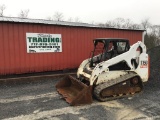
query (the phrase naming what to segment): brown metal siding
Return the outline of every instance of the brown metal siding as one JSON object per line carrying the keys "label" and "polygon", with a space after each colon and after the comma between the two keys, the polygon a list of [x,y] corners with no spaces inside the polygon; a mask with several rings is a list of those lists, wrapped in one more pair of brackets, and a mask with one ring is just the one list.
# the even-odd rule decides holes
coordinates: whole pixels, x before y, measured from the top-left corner
{"label": "brown metal siding", "polygon": [[[93,28],[81,27],[59,26],[53,25],[35,24],[13,23],[9,23],[5,22],[7,23],[0,23],[0,75],[11,74],[16,74],[34,72],[51,71],[60,70],[68,68],[70,69],[75,68],[77,68],[84,59],[88,58],[93,48],[93,41],[91,41],[95,38],[125,38],[129,39],[131,44],[132,44],[138,41],[138,40],[142,40],[142,32],[144,31],[132,31],[111,29]],[[62,52],[60,53],[41,53],[27,54],[26,41],[26,32],[37,33],[42,33],[61,34],[62,36]]]}

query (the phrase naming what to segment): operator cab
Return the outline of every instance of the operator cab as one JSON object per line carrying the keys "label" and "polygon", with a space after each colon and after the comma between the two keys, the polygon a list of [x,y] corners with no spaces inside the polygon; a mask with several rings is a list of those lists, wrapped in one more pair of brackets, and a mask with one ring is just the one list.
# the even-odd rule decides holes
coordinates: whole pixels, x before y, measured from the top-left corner
{"label": "operator cab", "polygon": [[93,40],[94,46],[94,51],[92,52],[92,56],[90,62],[90,67],[95,67],[96,65],[97,64],[103,61],[105,61],[114,57],[116,57],[116,56],[128,51],[130,48],[129,40],[125,39],[113,38],[115,39],[111,38],[113,39],[107,38],[97,38],[99,39],[95,39]]}

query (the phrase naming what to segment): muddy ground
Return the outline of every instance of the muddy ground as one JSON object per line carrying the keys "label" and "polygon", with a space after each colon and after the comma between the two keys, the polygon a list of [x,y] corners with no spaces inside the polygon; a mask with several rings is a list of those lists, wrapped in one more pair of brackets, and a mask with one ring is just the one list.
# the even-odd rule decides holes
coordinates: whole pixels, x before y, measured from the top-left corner
{"label": "muddy ground", "polygon": [[159,76],[160,70],[160,62],[157,54],[159,54],[160,47],[156,48],[151,50],[150,49],[149,54],[151,54],[151,74],[150,78],[148,82],[144,84],[144,89],[143,93],[141,93],[131,98],[126,98],[105,102],[100,102],[94,99],[93,104],[89,105],[74,107],[70,106],[62,99],[60,95],[56,92],[55,85],[60,78],[56,78],[51,80],[47,80],[34,83],[26,83],[14,85],[0,86],[0,119],[13,120],[43,120],[47,119],[60,120],[147,120],[145,119],[154,120],[160,120],[160,74]]}

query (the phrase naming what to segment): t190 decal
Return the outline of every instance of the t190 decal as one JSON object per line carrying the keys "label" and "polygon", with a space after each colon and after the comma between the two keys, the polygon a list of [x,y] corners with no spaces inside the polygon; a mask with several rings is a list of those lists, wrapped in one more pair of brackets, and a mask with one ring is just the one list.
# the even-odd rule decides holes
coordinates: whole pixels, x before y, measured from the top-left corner
{"label": "t190 decal", "polygon": [[141,61],[140,66],[140,68],[147,68],[148,66],[148,61]]}

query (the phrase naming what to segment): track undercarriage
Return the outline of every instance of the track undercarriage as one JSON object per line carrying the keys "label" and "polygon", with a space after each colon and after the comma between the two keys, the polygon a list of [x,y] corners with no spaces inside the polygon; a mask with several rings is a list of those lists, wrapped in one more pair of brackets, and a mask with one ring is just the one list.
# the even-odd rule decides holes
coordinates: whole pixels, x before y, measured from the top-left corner
{"label": "track undercarriage", "polygon": [[131,96],[142,91],[143,87],[142,81],[140,79],[138,75],[134,73],[130,73],[130,74],[125,75],[119,78],[115,79],[111,81],[106,82],[98,85],[94,88],[94,95],[98,100],[103,101],[111,100],[120,98],[127,97]]}

